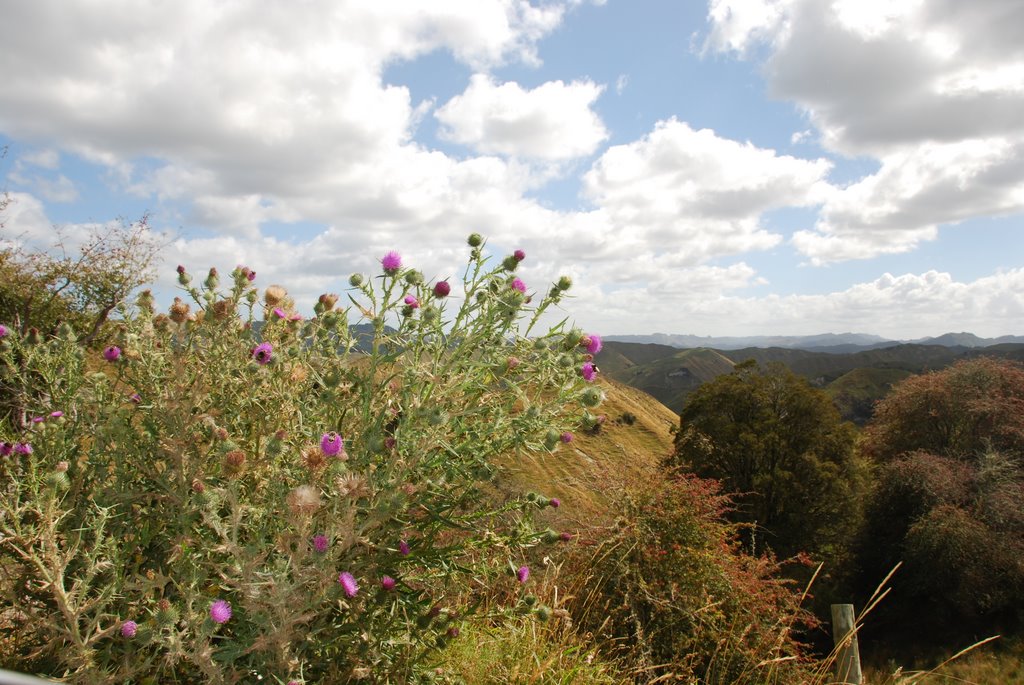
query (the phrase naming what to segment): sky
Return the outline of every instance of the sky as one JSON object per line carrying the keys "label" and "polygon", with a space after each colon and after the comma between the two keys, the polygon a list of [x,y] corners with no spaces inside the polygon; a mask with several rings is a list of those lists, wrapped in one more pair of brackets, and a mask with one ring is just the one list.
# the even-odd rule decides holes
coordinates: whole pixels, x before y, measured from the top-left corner
{"label": "sky", "polygon": [[380,257],[392,249],[431,279],[458,277],[466,260],[466,235],[481,232],[496,259],[523,248],[522,279],[540,295],[563,273],[576,283],[559,314],[594,332],[613,334],[782,335],[859,332],[905,340],[963,330],[986,336],[1024,333],[1024,5],[1020,0],[313,0],[104,0],[6,2],[0,27],[0,148],[0,187],[14,200],[1,218],[0,241],[45,250],[60,226],[71,243],[112,221],[147,216],[162,249],[156,292],[167,302],[174,294],[175,264],[197,273],[249,264],[262,284],[282,283],[307,312],[321,292],[344,292],[350,272],[380,274]]}

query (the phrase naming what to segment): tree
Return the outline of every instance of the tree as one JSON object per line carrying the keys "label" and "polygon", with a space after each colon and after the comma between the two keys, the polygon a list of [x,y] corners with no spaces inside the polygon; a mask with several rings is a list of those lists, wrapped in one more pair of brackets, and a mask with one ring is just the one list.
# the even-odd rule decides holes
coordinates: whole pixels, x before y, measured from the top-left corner
{"label": "tree", "polygon": [[879,462],[875,483],[866,507],[864,528],[858,551],[861,587],[866,592],[899,561],[904,565],[893,581],[893,596],[885,602],[876,620],[883,628],[887,620],[898,622],[910,618],[936,632],[970,633],[974,629],[996,630],[1024,619],[1024,565],[1024,472],[1019,461],[1024,454],[1024,368],[1015,362],[985,358],[962,361],[944,370],[905,379],[877,407],[873,421],[867,425],[862,450]]}
{"label": "tree", "polygon": [[[737,365],[733,372],[701,386],[689,399],[681,414],[681,422],[670,464],[694,471],[698,476],[720,479],[727,491],[737,493],[734,520],[756,524],[754,533],[767,532],[766,542],[776,553],[786,556],[805,551],[832,557],[840,553],[859,518],[859,498],[866,475],[854,452],[855,431],[852,425],[842,421],[830,398],[779,364],[762,369],[752,360]],[[751,535],[748,544],[758,539]]]}
{"label": "tree", "polygon": [[33,327],[45,334],[53,334],[62,323],[69,324],[83,343],[92,343],[111,314],[136,288],[151,279],[159,245],[148,228],[147,216],[135,222],[118,221],[95,230],[77,249],[70,247],[71,241],[60,229],[52,252],[31,251],[22,247],[0,248],[0,321],[23,334]]}
{"label": "tree", "polygon": [[1024,367],[1012,361],[982,357],[960,362],[943,370],[911,377],[894,387],[893,392],[876,406],[874,417],[866,428],[863,445],[863,453],[879,461],[889,461],[903,454],[919,450],[970,462],[990,449],[1018,459],[1024,457]]}

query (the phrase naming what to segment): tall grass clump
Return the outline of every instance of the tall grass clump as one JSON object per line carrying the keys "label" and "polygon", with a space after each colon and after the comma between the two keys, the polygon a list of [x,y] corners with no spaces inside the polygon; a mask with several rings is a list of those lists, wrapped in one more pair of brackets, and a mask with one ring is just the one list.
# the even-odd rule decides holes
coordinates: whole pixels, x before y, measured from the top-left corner
{"label": "tall grass clump", "polygon": [[800,640],[817,621],[800,607],[805,596],[789,582],[778,579],[779,565],[770,557],[749,555],[741,549],[738,526],[723,519],[731,501],[720,493],[718,482],[670,471],[662,481],[641,483],[624,490],[618,519],[609,531],[594,531],[590,556],[582,561],[589,576],[586,586],[575,589],[570,607],[579,624],[605,646],[605,653],[627,665],[636,682],[697,682],[711,684],[789,684],[815,681],[815,666],[807,656]]}
{"label": "tall grass clump", "polygon": [[16,401],[0,427],[0,587],[6,595],[2,665],[82,683],[185,683],[403,681],[429,680],[431,654],[460,638],[460,630],[474,613],[504,611],[475,599],[501,588],[513,599],[525,592],[525,579],[494,570],[525,567],[524,549],[560,543],[557,532],[536,530],[530,512],[547,502],[542,495],[496,502],[483,496],[498,454],[556,451],[601,397],[588,381],[587,337],[562,325],[538,332],[538,319],[571,285],[566,277],[536,297],[515,274],[521,251],[492,267],[475,233],[462,283],[430,282],[393,252],[383,256],[378,276],[352,275],[347,307],[333,293],[320,296],[313,318],[302,318],[285,289],[275,284],[257,291],[254,272],[238,266],[223,285],[215,268],[198,285],[184,267],[177,267],[183,292],[166,313],[157,313],[148,291],[131,307],[123,307],[101,352],[84,349],[69,331],[48,339],[6,331],[0,343],[1,379]]}

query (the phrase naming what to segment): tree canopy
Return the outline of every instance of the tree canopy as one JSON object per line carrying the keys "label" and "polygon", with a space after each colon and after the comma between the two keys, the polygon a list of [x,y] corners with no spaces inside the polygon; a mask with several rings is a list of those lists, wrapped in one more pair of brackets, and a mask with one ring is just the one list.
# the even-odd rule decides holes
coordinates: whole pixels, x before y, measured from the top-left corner
{"label": "tree canopy", "polygon": [[779,364],[761,368],[752,359],[736,366],[734,372],[702,385],[684,406],[671,464],[690,470],[699,476],[720,479],[727,491],[737,493],[734,519],[756,524],[755,532],[768,533],[762,538],[778,555],[789,555],[802,551],[833,555],[858,520],[858,500],[865,477],[854,451],[855,430],[851,424],[843,422],[828,396]]}
{"label": "tree canopy", "polygon": [[900,560],[904,565],[893,581],[894,593],[881,610],[879,620],[897,623],[910,617],[934,631],[959,633],[975,629],[993,630],[1024,620],[1024,565],[1024,473],[1019,462],[1024,453],[1024,368],[1015,362],[980,357],[958,363],[946,369],[905,379],[877,407],[873,421],[867,425],[862,449],[879,461],[874,486],[866,507],[864,527],[858,553],[862,589],[866,592]]}
{"label": "tree canopy", "polygon": [[889,461],[900,455],[918,450],[962,460],[970,461],[991,449],[1016,458],[1024,457],[1024,367],[1015,362],[986,357],[958,362],[943,370],[911,377],[894,387],[892,392],[876,405],[874,418],[866,428],[863,445],[864,453],[878,461]]}

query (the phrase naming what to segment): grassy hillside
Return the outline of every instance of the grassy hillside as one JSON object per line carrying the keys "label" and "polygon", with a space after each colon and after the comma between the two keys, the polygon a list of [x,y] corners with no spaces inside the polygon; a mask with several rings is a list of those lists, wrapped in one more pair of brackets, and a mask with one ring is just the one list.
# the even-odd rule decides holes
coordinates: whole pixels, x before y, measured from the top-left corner
{"label": "grassy hillside", "polygon": [[607,516],[609,499],[615,484],[652,475],[659,461],[673,448],[672,430],[678,423],[678,415],[645,393],[604,377],[596,382],[606,394],[606,400],[596,411],[608,418],[597,432],[577,432],[572,443],[560,445],[552,454],[508,456],[504,464],[508,473],[499,483],[499,488],[509,493],[534,490],[546,496],[559,498],[567,505],[551,513],[562,525]]}
{"label": "grassy hillside", "polygon": [[[676,413],[681,410],[687,396],[703,383],[732,370],[734,363],[720,352],[704,348],[681,350],[672,348],[673,354],[656,358],[652,361],[627,367],[619,370],[609,371],[604,361],[604,351],[597,358],[599,367],[614,379],[645,391]],[[614,348],[612,352],[625,355]]]}
{"label": "grassy hillside", "polygon": [[844,418],[862,426],[872,416],[874,404],[888,393],[894,384],[913,374],[905,369],[874,368],[859,368],[845,374],[826,386],[825,390],[830,396]]}

